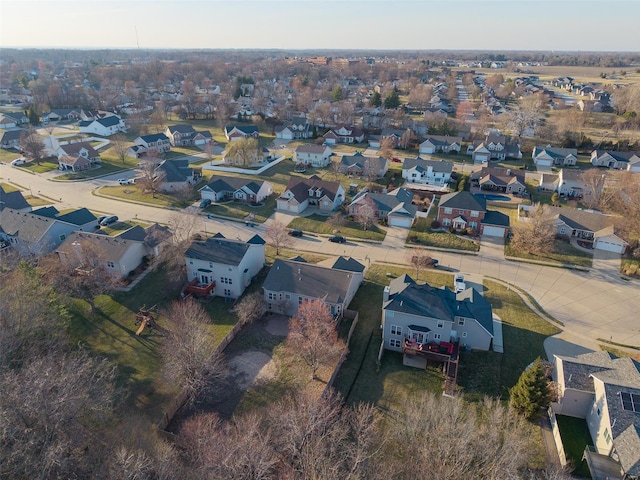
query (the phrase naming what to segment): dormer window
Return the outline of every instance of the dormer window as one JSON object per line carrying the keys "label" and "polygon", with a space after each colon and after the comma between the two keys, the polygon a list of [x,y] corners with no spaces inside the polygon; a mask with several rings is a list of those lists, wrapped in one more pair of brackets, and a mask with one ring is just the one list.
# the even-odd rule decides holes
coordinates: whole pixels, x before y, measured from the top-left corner
{"label": "dormer window", "polygon": [[626,392],[621,392],[620,395],[623,407],[624,410],[631,411],[635,413],[640,413],[640,394],[634,394]]}

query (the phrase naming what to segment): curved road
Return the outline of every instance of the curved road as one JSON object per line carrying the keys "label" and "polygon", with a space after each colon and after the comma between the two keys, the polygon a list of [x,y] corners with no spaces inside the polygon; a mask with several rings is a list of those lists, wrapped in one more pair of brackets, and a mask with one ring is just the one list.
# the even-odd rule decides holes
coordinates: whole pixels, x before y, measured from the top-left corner
{"label": "curved road", "polygon": [[[501,246],[484,241],[479,256],[440,252],[436,254],[441,266],[469,276],[471,281],[481,282],[482,276],[495,277],[516,285],[528,293],[551,315],[565,324],[564,338],[572,343],[597,348],[597,338],[604,339],[627,345],[640,346],[640,286],[637,280],[627,281],[621,279],[614,268],[594,268],[587,272],[508,261],[504,259]],[[116,184],[115,179],[133,177],[133,172],[114,174],[103,178],[79,182],[57,182],[51,180],[57,173],[36,174],[0,163],[0,180],[56,200],[55,204],[59,209],[85,206],[95,212],[118,215],[121,220],[137,218],[144,221],[166,223],[171,210],[123,202],[94,195],[93,191],[99,186]],[[399,246],[359,243],[333,244],[322,238],[305,236],[293,240],[296,249],[335,255],[350,255],[364,263],[375,262],[404,263],[405,248]],[[229,238],[247,239],[255,233],[264,234],[268,223],[251,228],[240,222],[207,219],[202,217],[202,230],[209,233],[220,232]]]}

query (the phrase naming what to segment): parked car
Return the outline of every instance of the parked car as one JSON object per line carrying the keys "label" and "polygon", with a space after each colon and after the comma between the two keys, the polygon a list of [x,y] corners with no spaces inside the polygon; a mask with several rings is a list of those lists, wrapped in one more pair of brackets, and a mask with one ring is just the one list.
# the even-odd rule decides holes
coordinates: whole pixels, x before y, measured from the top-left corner
{"label": "parked car", "polygon": [[463,291],[466,290],[466,285],[464,280],[464,276],[460,274],[454,276],[454,289],[455,293],[458,293]]}
{"label": "parked car", "polygon": [[333,236],[328,239],[330,242],[337,243],[346,243],[346,241],[345,237],[337,235],[336,235],[334,236]]}
{"label": "parked car", "polygon": [[211,200],[209,199],[203,199],[200,203],[200,208],[203,209],[207,208],[211,203]]}
{"label": "parked car", "polygon": [[107,226],[117,222],[118,221],[118,217],[116,215],[112,215],[104,218],[100,223],[101,226]]}
{"label": "parked car", "polygon": [[120,185],[130,185],[135,184],[135,183],[134,179],[128,179],[122,178],[117,180]]}
{"label": "parked car", "polygon": [[293,229],[295,230],[289,230],[288,235],[289,235],[293,237],[302,237],[303,235],[303,234],[302,230]]}
{"label": "parked car", "polygon": [[102,221],[108,217],[107,215],[103,215],[98,217],[97,218],[97,224],[100,225]]}
{"label": "parked car", "polygon": [[13,166],[17,166],[26,164],[27,162],[26,158],[22,157],[20,157],[15,159],[9,163]]}
{"label": "parked car", "polygon": [[394,163],[402,163],[402,160],[400,158],[396,157],[392,157],[391,161]]}

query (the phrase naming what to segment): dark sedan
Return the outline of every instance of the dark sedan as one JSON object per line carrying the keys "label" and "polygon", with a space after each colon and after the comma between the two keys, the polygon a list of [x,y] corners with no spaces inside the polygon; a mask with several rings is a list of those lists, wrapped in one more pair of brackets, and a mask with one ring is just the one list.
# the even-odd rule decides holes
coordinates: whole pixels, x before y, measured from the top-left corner
{"label": "dark sedan", "polygon": [[336,235],[337,236],[333,236],[328,239],[330,242],[337,243],[346,243],[346,239],[345,237]]}

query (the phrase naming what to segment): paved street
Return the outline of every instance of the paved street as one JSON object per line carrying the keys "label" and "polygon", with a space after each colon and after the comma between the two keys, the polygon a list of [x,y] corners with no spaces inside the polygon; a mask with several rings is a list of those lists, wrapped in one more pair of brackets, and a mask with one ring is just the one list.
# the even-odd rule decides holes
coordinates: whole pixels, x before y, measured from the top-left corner
{"label": "paved street", "polygon": [[[592,271],[584,272],[504,260],[500,245],[493,241],[484,239],[479,255],[438,252],[434,255],[442,266],[469,276],[470,281],[477,282],[483,276],[496,277],[516,285],[532,295],[545,311],[565,324],[565,335],[571,335],[571,342],[593,348],[595,339],[601,338],[624,344],[640,346],[640,284],[639,280],[625,281],[619,277],[615,260],[597,257]],[[55,173],[37,175],[5,164],[0,166],[0,181],[11,183],[58,200],[56,206],[60,209],[87,205],[93,212],[116,214],[123,220],[134,218],[152,222],[166,222],[170,214],[170,210],[122,202],[94,195],[91,191],[102,185],[114,185],[116,179],[126,176],[121,173],[100,179],[82,182],[56,182],[51,180]],[[380,245],[357,242],[334,244],[321,237],[305,237],[293,240],[295,247],[300,250],[335,255],[350,255],[367,264],[366,260],[404,264],[405,251],[400,232],[396,232]],[[251,228],[237,222],[207,219],[203,217],[201,229],[207,233],[222,232],[226,237],[247,239],[255,233],[264,234],[268,223]],[[278,212],[275,217],[287,224],[287,216]]]}

